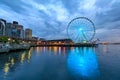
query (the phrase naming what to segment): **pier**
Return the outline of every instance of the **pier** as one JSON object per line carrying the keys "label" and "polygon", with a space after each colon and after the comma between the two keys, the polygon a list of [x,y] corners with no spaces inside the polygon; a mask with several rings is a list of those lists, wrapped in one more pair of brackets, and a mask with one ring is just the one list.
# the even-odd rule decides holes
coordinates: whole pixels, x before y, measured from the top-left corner
{"label": "pier", "polygon": [[99,45],[97,44],[87,43],[89,44],[44,44],[36,45],[32,45],[32,47],[39,47],[37,46],[42,47],[46,47],[53,46],[66,47],[97,47]]}

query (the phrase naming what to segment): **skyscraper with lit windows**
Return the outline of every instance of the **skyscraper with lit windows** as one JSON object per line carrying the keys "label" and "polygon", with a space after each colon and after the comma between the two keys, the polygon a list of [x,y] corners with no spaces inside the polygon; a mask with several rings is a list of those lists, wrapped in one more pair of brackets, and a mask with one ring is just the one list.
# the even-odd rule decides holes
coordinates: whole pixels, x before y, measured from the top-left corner
{"label": "skyscraper with lit windows", "polygon": [[32,39],[32,30],[28,28],[28,29],[25,30],[25,38],[28,39]]}

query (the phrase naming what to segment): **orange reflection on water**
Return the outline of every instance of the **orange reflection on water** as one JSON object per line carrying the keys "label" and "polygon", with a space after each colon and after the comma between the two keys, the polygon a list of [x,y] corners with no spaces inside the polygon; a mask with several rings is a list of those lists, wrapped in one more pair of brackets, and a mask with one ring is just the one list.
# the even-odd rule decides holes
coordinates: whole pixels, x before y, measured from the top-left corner
{"label": "orange reflection on water", "polygon": [[41,50],[39,49],[41,48],[37,47],[36,48],[37,53]]}
{"label": "orange reflection on water", "polygon": [[12,58],[11,60],[11,64],[13,67],[14,63],[14,58]]}
{"label": "orange reflection on water", "polygon": [[21,62],[22,64],[25,58],[25,53],[23,52],[21,56]]}
{"label": "orange reflection on water", "polygon": [[50,52],[52,49],[52,47],[49,47]]}
{"label": "orange reflection on water", "polygon": [[28,55],[28,60],[30,60],[31,56],[31,52],[29,50]]}
{"label": "orange reflection on water", "polygon": [[54,53],[56,56],[57,50],[58,47],[53,47]]}
{"label": "orange reflection on water", "polygon": [[7,62],[6,64],[5,62],[4,71],[5,74],[6,76],[9,71],[9,63]]}
{"label": "orange reflection on water", "polygon": [[42,51],[42,47],[39,47],[40,51]]}
{"label": "orange reflection on water", "polygon": [[107,51],[107,45],[103,45],[103,52],[106,53]]}
{"label": "orange reflection on water", "polygon": [[28,52],[28,57],[27,55],[28,61],[31,59],[31,53],[33,49],[34,48],[30,48],[30,50]]}

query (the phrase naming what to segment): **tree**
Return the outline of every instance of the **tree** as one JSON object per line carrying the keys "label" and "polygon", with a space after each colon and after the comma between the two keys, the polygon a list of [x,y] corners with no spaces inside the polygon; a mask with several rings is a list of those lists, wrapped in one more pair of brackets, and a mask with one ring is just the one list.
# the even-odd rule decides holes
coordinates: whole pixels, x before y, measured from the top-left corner
{"label": "tree", "polygon": [[8,42],[8,38],[5,36],[0,36],[0,42]]}

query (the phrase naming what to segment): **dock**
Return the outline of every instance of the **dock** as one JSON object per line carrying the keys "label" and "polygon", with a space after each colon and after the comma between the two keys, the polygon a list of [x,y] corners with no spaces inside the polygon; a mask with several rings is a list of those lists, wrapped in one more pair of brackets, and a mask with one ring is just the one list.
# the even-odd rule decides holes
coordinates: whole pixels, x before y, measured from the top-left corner
{"label": "dock", "polygon": [[47,47],[52,46],[65,47],[97,47],[99,45],[97,44],[88,43],[86,44],[43,44],[35,45],[31,45],[31,47]]}

